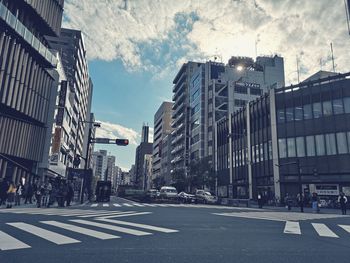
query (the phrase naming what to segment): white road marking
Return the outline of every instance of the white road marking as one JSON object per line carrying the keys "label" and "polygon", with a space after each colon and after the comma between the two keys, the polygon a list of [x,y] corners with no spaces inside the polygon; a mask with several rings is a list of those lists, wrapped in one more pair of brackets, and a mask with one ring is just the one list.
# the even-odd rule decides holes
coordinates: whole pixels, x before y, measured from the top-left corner
{"label": "white road marking", "polygon": [[92,204],[91,207],[97,207],[99,205],[97,204]]}
{"label": "white road marking", "polygon": [[74,225],[64,223],[56,221],[41,221],[41,223],[58,227],[64,229],[68,230],[85,235],[93,237],[104,240],[111,239],[119,238],[121,237],[102,232],[89,229],[81,227]]}
{"label": "white road marking", "polygon": [[287,221],[286,222],[284,230],[284,233],[289,234],[296,234],[301,235],[300,225],[299,222]]}
{"label": "white road marking", "polygon": [[109,204],[108,203],[104,203],[103,206],[104,207],[109,207]]}
{"label": "white road marking", "polygon": [[19,249],[30,248],[30,246],[15,238],[1,231],[0,232],[0,250],[12,250]]}
{"label": "white road marking", "polygon": [[143,204],[146,206],[151,207],[155,207],[157,205],[153,204]]}
{"label": "white road marking", "polygon": [[133,211],[122,212],[118,211],[114,211],[109,212],[100,213],[85,215],[77,216],[83,218],[92,217],[96,217],[109,216],[123,214],[127,214],[135,212]]}
{"label": "white road marking", "polygon": [[329,237],[338,238],[338,236],[324,224],[318,223],[311,223],[314,228],[318,234],[320,236],[325,237]]}
{"label": "white road marking", "polygon": [[114,203],[113,206],[117,207],[121,207],[122,206],[116,203]]}
{"label": "white road marking", "polygon": [[125,214],[121,214],[121,213],[116,215],[112,215],[102,216],[98,218],[104,218],[102,219],[109,218],[123,217],[130,216],[143,215],[147,214],[151,214],[151,212],[138,212],[132,213],[126,212]]}
{"label": "white road marking", "polygon": [[70,220],[70,221],[82,224],[93,226],[101,228],[107,229],[124,233],[133,235],[138,236],[152,235],[152,234],[147,232],[131,229],[126,228],[113,225],[106,224],[83,220]]}
{"label": "white road marking", "polygon": [[144,207],[144,205],[143,204],[133,203],[132,205],[139,207]]}
{"label": "white road marking", "polygon": [[342,228],[349,233],[350,233],[350,225],[337,225]]}
{"label": "white road marking", "polygon": [[141,228],[149,230],[151,230],[166,233],[174,233],[179,231],[177,230],[175,230],[161,227],[157,227],[155,226],[142,224],[129,222],[122,221],[110,219],[97,219],[101,221],[117,224]]}
{"label": "white road marking", "polygon": [[39,237],[47,240],[56,244],[60,245],[65,244],[77,243],[81,242],[77,240],[57,233],[32,225],[20,222],[17,222],[13,223],[7,223],[7,224]]}
{"label": "white road marking", "polygon": [[123,203],[123,205],[129,207],[131,207],[134,206],[128,203]]}

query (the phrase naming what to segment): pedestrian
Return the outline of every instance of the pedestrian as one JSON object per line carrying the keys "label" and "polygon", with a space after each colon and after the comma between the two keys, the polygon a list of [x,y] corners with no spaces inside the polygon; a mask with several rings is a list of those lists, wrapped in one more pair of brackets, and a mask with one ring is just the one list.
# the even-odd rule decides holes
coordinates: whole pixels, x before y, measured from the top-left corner
{"label": "pedestrian", "polygon": [[311,201],[312,203],[312,209],[314,213],[318,213],[320,212],[319,205],[319,199],[317,193],[314,192],[312,195]]}
{"label": "pedestrian", "polygon": [[39,208],[41,207],[42,197],[44,193],[44,188],[42,184],[38,181],[35,188],[36,188],[35,196],[37,203],[37,207]]}
{"label": "pedestrian", "polygon": [[12,208],[14,201],[15,201],[16,187],[14,183],[15,182],[11,182],[9,185],[7,192],[7,204],[6,208]]}
{"label": "pedestrian", "polygon": [[23,191],[23,187],[21,183],[19,183],[16,188],[15,199],[15,206],[20,206],[20,202],[22,195]]}
{"label": "pedestrian", "polygon": [[48,181],[46,181],[43,186],[43,192],[42,203],[43,207],[49,207],[49,203],[50,197],[52,190],[52,186],[50,182]]}
{"label": "pedestrian", "polygon": [[288,211],[290,211],[292,206],[292,199],[289,195],[288,192],[285,197],[285,202],[286,206],[288,209]]}
{"label": "pedestrian", "polygon": [[263,197],[261,193],[259,193],[257,199],[258,197],[258,204],[259,208],[262,208],[263,206]]}
{"label": "pedestrian", "polygon": [[29,182],[28,181],[25,185],[25,202],[23,203],[27,204],[29,202],[31,204],[32,204],[33,188],[32,184]]}
{"label": "pedestrian", "polygon": [[0,208],[3,204],[6,205],[7,193],[7,191],[9,187],[9,182],[3,178],[1,178],[0,181]]}
{"label": "pedestrian", "polygon": [[59,207],[64,207],[64,186],[62,182],[61,182],[57,191],[57,196],[56,194],[57,202]]}
{"label": "pedestrian", "polygon": [[67,190],[66,205],[66,206],[70,206],[70,204],[74,195],[74,192],[72,183],[68,183]]}
{"label": "pedestrian", "polygon": [[342,210],[342,215],[346,215],[346,208],[347,202],[347,198],[343,192],[341,192],[338,198],[338,203],[340,204],[341,212]]}

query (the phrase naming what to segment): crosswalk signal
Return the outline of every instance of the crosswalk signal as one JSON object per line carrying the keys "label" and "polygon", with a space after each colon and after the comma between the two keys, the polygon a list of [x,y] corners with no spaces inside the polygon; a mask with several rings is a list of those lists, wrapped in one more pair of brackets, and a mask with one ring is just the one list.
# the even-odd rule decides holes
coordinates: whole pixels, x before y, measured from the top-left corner
{"label": "crosswalk signal", "polygon": [[127,139],[116,139],[115,142],[117,145],[122,146],[127,146],[129,144],[129,140]]}

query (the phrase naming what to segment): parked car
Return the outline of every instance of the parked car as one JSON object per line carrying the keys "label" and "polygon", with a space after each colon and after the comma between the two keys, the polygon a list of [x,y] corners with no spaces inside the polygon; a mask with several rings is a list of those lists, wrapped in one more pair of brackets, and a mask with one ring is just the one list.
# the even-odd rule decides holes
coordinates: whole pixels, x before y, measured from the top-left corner
{"label": "parked car", "polygon": [[196,200],[196,202],[198,202],[206,204],[216,204],[218,200],[216,196],[212,195],[210,192],[203,190],[197,190],[195,194]]}
{"label": "parked car", "polygon": [[196,195],[189,194],[184,192],[180,192],[178,195],[179,200],[183,203],[194,203],[196,199],[195,196]]}
{"label": "parked car", "polygon": [[167,186],[163,186],[162,188],[161,186],[160,193],[160,197],[162,198],[171,199],[175,199],[179,196],[178,195],[177,191],[175,187]]}
{"label": "parked car", "polygon": [[156,199],[158,196],[158,192],[160,192],[156,189],[149,189],[146,193],[146,197],[152,199]]}

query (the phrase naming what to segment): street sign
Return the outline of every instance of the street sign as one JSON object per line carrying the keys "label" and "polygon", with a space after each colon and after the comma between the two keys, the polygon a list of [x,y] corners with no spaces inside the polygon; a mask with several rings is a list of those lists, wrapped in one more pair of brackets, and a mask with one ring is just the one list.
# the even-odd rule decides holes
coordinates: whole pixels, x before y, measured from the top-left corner
{"label": "street sign", "polygon": [[111,139],[107,138],[97,138],[93,139],[93,142],[96,143],[105,144],[109,144]]}

